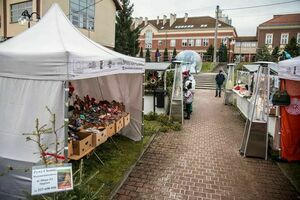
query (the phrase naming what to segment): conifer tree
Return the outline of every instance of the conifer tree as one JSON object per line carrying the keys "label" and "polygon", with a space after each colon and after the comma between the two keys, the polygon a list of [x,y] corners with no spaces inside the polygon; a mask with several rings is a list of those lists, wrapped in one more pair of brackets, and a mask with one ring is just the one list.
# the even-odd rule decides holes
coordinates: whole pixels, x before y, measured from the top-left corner
{"label": "conifer tree", "polygon": [[140,28],[138,27],[134,29],[132,26],[132,16],[131,18],[133,11],[133,4],[130,4],[130,0],[122,0],[123,5],[123,9],[117,12],[116,21],[115,42],[115,50],[126,55],[135,56],[138,54],[139,50],[139,42],[138,40],[140,32]]}
{"label": "conifer tree", "polygon": [[144,57],[143,52],[143,46],[142,48],[141,46],[140,51],[139,57],[142,58]]}
{"label": "conifer tree", "polygon": [[272,56],[272,60],[273,62],[277,62],[278,60],[279,54],[278,56],[279,51],[279,47],[277,45],[273,50],[271,56]]}
{"label": "conifer tree", "polygon": [[169,61],[169,59],[168,50],[169,49],[165,48],[164,53],[164,60],[162,61],[167,62]]}
{"label": "conifer tree", "polygon": [[221,45],[218,52],[219,58],[219,62],[227,62],[227,46],[225,44],[221,44]]}
{"label": "conifer tree", "polygon": [[173,51],[172,55],[172,59],[175,59],[176,55],[177,55],[176,48],[174,48]]}
{"label": "conifer tree", "polygon": [[151,62],[151,58],[150,51],[151,50],[147,49],[145,57],[145,61],[147,62]]}
{"label": "conifer tree", "polygon": [[257,55],[256,53],[257,61],[271,61],[271,55],[266,45],[263,46],[263,47],[257,50]]}
{"label": "conifer tree", "polygon": [[285,51],[288,53],[293,57],[295,57],[299,55],[300,55],[300,47],[298,46],[297,45],[296,38],[294,37],[292,37],[287,45],[286,44]]}

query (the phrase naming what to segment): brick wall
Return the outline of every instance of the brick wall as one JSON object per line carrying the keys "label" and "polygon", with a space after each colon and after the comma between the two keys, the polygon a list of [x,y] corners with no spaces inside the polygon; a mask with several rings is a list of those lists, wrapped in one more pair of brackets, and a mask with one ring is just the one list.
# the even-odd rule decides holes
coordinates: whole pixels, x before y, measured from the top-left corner
{"label": "brick wall", "polygon": [[273,34],[273,41],[272,48],[276,47],[276,46],[280,47],[281,34],[284,33],[289,33],[289,35],[288,40],[289,40],[293,37],[295,37],[297,40],[297,33],[300,33],[300,28],[290,29],[259,29],[258,27],[258,47],[260,48],[264,46],[265,44],[265,40],[266,34],[270,33]]}

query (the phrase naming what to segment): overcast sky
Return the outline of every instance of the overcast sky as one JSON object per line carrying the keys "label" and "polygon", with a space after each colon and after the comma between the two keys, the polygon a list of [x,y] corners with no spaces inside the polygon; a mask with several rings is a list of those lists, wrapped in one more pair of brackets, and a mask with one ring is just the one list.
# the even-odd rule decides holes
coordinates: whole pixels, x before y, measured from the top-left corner
{"label": "overcast sky", "polygon": [[[148,17],[148,19],[155,19],[159,15],[161,19],[164,13],[169,19],[170,13],[176,13],[179,18],[184,16],[184,13],[188,13],[189,16],[210,16],[215,17],[215,13],[216,5],[219,5],[221,9],[237,8],[242,7],[253,6],[285,2],[289,2],[293,0],[222,0],[130,0],[130,3],[134,3],[134,10],[133,17]],[[232,24],[236,29],[239,36],[251,36],[256,34],[256,28],[259,24],[272,18],[274,14],[281,14],[300,13],[300,0],[299,1],[284,4],[265,7],[256,8],[239,10],[224,10],[223,13],[229,16],[232,20]]]}

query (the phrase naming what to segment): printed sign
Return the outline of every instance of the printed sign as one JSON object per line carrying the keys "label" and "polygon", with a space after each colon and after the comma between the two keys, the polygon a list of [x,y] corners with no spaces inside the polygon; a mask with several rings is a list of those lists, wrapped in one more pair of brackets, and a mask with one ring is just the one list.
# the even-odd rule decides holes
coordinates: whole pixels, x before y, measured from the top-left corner
{"label": "printed sign", "polygon": [[72,168],[72,164],[65,164],[63,165],[58,165],[60,166],[55,165],[46,167],[47,166],[36,166],[32,167],[32,195],[36,195],[48,193],[59,192],[63,191],[72,190],[73,188]]}

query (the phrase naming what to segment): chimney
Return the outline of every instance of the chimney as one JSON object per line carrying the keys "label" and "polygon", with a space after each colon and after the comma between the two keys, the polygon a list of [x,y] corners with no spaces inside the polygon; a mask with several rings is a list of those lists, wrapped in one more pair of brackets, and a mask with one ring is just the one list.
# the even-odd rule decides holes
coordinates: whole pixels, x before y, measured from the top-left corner
{"label": "chimney", "polygon": [[167,21],[167,16],[165,15],[163,15],[163,25],[165,25]]}
{"label": "chimney", "polygon": [[184,21],[185,23],[188,19],[188,13],[185,13]]}
{"label": "chimney", "polygon": [[143,17],[140,17],[139,20],[139,24],[140,26],[143,22]]}
{"label": "chimney", "polygon": [[156,22],[158,26],[159,22],[159,16],[157,16],[157,22]]}
{"label": "chimney", "polygon": [[148,17],[145,17],[145,24],[143,25],[147,26],[148,24]]}
{"label": "chimney", "polygon": [[139,18],[135,17],[134,20],[134,28],[137,28],[139,25]]}
{"label": "chimney", "polygon": [[170,27],[173,25],[176,20],[176,14],[170,14]]}

